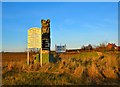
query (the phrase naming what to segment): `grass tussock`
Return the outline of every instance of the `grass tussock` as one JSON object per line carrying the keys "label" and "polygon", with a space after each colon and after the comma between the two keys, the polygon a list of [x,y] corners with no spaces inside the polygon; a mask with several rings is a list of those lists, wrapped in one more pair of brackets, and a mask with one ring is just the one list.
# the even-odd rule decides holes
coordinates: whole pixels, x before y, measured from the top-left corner
{"label": "grass tussock", "polygon": [[102,53],[100,52],[83,52],[85,53],[71,54],[62,54],[58,56],[62,59],[54,63],[48,63],[44,64],[41,68],[40,63],[32,64],[28,66],[27,64],[26,66],[26,61],[14,62],[15,61],[9,62],[3,62],[2,67],[2,79],[3,85],[120,85],[119,80],[120,82],[120,59],[119,52],[113,52],[115,53],[107,52]]}

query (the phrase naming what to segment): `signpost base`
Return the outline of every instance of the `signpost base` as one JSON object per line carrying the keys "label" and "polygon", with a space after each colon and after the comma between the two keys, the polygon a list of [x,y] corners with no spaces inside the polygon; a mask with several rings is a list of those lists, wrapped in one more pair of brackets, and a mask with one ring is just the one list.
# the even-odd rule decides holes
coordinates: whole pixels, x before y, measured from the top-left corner
{"label": "signpost base", "polygon": [[46,64],[44,63],[49,63],[50,52],[47,50],[42,50],[43,63]]}
{"label": "signpost base", "polygon": [[42,48],[40,48],[40,64],[42,68]]}
{"label": "signpost base", "polygon": [[27,65],[29,65],[29,49],[27,52]]}

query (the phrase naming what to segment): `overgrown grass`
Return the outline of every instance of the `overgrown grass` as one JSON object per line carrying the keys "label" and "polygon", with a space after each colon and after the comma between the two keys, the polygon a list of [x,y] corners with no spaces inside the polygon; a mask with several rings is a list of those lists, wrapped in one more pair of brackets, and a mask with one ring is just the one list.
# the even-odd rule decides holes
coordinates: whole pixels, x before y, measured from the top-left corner
{"label": "overgrown grass", "polygon": [[2,78],[3,85],[97,85],[95,84],[102,85],[120,85],[119,80],[120,82],[120,57],[118,52],[107,52],[103,53],[93,52],[81,52],[83,53],[73,54],[62,54],[59,56],[61,59],[54,63],[48,63],[44,64],[41,68],[40,63],[38,63],[27,66],[25,61],[19,62],[7,62],[3,64],[2,69]]}

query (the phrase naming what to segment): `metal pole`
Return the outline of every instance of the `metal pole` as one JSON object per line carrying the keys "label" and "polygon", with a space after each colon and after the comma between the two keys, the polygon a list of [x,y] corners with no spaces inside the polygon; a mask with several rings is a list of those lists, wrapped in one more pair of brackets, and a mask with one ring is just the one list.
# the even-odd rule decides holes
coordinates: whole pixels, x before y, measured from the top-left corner
{"label": "metal pole", "polygon": [[29,65],[29,49],[27,52],[27,65]]}

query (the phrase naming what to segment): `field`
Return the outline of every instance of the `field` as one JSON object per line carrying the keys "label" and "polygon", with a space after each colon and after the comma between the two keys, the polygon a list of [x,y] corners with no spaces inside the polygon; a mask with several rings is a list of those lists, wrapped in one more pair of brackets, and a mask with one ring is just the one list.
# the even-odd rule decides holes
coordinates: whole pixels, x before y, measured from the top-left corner
{"label": "field", "polygon": [[53,53],[55,62],[45,63],[41,68],[40,63],[38,63],[29,65],[26,65],[26,53],[3,53],[2,56],[2,84],[5,85],[118,85],[119,87],[120,83],[120,52],[80,52],[76,53],[71,53],[57,54]]}

